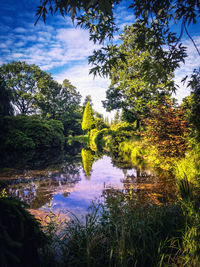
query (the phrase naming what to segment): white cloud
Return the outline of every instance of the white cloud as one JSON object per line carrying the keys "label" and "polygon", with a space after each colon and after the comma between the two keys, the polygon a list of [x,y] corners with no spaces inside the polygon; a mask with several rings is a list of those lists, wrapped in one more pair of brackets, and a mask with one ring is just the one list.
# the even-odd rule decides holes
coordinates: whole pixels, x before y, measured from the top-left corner
{"label": "white cloud", "polygon": [[15,28],[14,31],[14,32],[18,33],[22,33],[23,34],[27,32],[27,29],[26,28],[18,27],[19,28]]}

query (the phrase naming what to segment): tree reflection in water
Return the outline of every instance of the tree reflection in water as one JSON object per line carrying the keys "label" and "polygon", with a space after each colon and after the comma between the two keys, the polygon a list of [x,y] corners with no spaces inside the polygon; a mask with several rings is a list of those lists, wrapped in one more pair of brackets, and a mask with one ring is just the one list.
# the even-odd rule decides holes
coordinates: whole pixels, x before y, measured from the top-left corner
{"label": "tree reflection in water", "polygon": [[95,157],[95,154],[91,149],[87,148],[88,149],[84,148],[83,148],[81,152],[83,168],[85,173],[86,178],[89,180],[91,175],[92,167]]}
{"label": "tree reflection in water", "polygon": [[160,173],[153,173],[148,170],[147,166],[143,163],[133,165],[131,162],[125,161],[121,158],[113,158],[95,153],[88,149],[84,149],[77,155],[66,155],[63,163],[42,169],[37,169],[25,170],[12,173],[10,177],[5,178],[9,181],[8,192],[18,197],[28,203],[31,209],[39,209],[47,204],[52,198],[56,203],[55,211],[67,209],[78,216],[80,216],[87,212],[88,207],[91,205],[91,201],[96,198],[101,199],[102,193],[105,195],[114,190],[116,194],[127,194],[132,191],[134,205],[145,205],[150,203],[159,204],[159,205],[171,202],[176,198],[175,187],[173,177]]}
{"label": "tree reflection in water", "polygon": [[9,186],[8,187],[8,193],[13,195],[19,198],[29,204],[30,208],[34,209],[38,209],[47,203],[56,194],[61,194],[66,197],[73,189],[76,183],[80,182],[80,172],[81,164],[80,157],[78,161],[71,162],[67,161],[59,166],[55,166],[52,168],[48,168],[44,170],[34,170],[24,171],[22,175],[18,176],[18,179],[13,179],[8,182]]}

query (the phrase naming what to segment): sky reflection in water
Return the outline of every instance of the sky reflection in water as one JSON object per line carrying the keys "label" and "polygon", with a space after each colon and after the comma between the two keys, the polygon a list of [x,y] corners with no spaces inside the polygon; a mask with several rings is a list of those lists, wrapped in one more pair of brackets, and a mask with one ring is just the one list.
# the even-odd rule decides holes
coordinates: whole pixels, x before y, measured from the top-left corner
{"label": "sky reflection in water", "polygon": [[121,169],[113,165],[111,157],[103,156],[103,158],[99,159],[93,163],[90,177],[86,177],[84,170],[80,162],[73,163],[67,162],[57,168],[40,171],[27,171],[20,175],[11,181],[9,187],[9,193],[17,196],[28,203],[31,209],[43,209],[50,200],[54,203],[53,209],[62,213],[68,211],[72,212],[79,217],[87,212],[88,208],[93,200],[100,199],[105,188],[112,188],[124,190],[128,189],[130,185],[133,186],[135,194],[136,202],[141,203],[145,203],[150,202],[158,204],[164,202],[173,201],[175,194],[175,188],[170,177],[168,179],[156,176],[150,173],[148,170],[142,171],[138,168],[126,169]]}

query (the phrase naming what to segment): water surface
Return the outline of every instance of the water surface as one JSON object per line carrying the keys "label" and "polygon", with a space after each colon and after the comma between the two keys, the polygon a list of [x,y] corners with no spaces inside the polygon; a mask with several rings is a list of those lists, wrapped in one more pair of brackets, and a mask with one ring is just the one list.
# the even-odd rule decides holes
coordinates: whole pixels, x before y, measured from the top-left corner
{"label": "water surface", "polygon": [[[123,164],[114,164],[112,158],[105,155],[100,159],[84,154],[87,158],[81,159],[80,155],[74,160],[66,160],[60,164],[55,166],[50,166],[42,170],[38,169],[30,170],[31,169],[16,170],[6,174],[2,173],[0,179],[8,181],[8,193],[18,197],[29,204],[30,208],[34,210],[42,210],[50,201],[54,203],[53,209],[56,211],[68,211],[80,216],[86,213],[93,200],[98,199],[103,200],[102,195],[103,191],[112,188],[123,191],[127,191],[130,187],[133,188],[135,200],[136,204],[154,203],[159,205],[173,201],[175,198],[175,188],[172,176],[164,177],[155,174],[146,169],[142,170],[136,166],[123,167]],[[89,164],[86,162],[90,158]],[[87,153],[91,153],[88,149]]]}

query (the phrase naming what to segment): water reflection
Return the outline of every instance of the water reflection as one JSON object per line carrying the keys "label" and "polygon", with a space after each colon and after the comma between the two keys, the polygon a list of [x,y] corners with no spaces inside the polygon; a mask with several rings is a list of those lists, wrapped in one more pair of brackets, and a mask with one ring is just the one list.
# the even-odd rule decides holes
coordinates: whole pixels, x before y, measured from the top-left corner
{"label": "water reflection", "polygon": [[156,174],[137,166],[132,166],[130,162],[124,162],[120,159],[112,159],[108,156],[104,156],[99,159],[90,149],[83,149],[81,153],[82,158],[80,156],[66,158],[62,164],[51,167],[41,170],[25,170],[21,173],[16,173],[11,177],[3,177],[9,181],[8,192],[27,202],[32,209],[41,209],[50,199],[54,201],[55,205],[54,207],[55,211],[68,210],[78,215],[84,214],[90,205],[92,200],[96,198],[103,200],[102,193],[111,189],[118,190],[122,192],[128,192],[130,189],[134,191],[135,203],[139,205],[147,203],[154,203],[159,204],[174,201],[175,197],[175,187],[173,181],[173,177],[165,177],[161,174]]}
{"label": "water reflection", "polygon": [[68,161],[62,164],[42,170],[24,170],[20,174],[19,171],[9,178],[10,177],[4,177],[4,181],[6,179],[8,185],[8,193],[17,197],[29,204],[30,208],[34,209],[38,209],[44,205],[57,194],[61,194],[66,197],[73,189],[76,183],[80,182],[80,174],[81,164],[80,158],[75,162],[70,162]]}
{"label": "water reflection", "polygon": [[88,148],[83,148],[81,152],[82,160],[83,167],[85,174],[86,178],[89,179],[90,179],[92,168],[93,163],[95,158],[95,153],[91,150]]}

